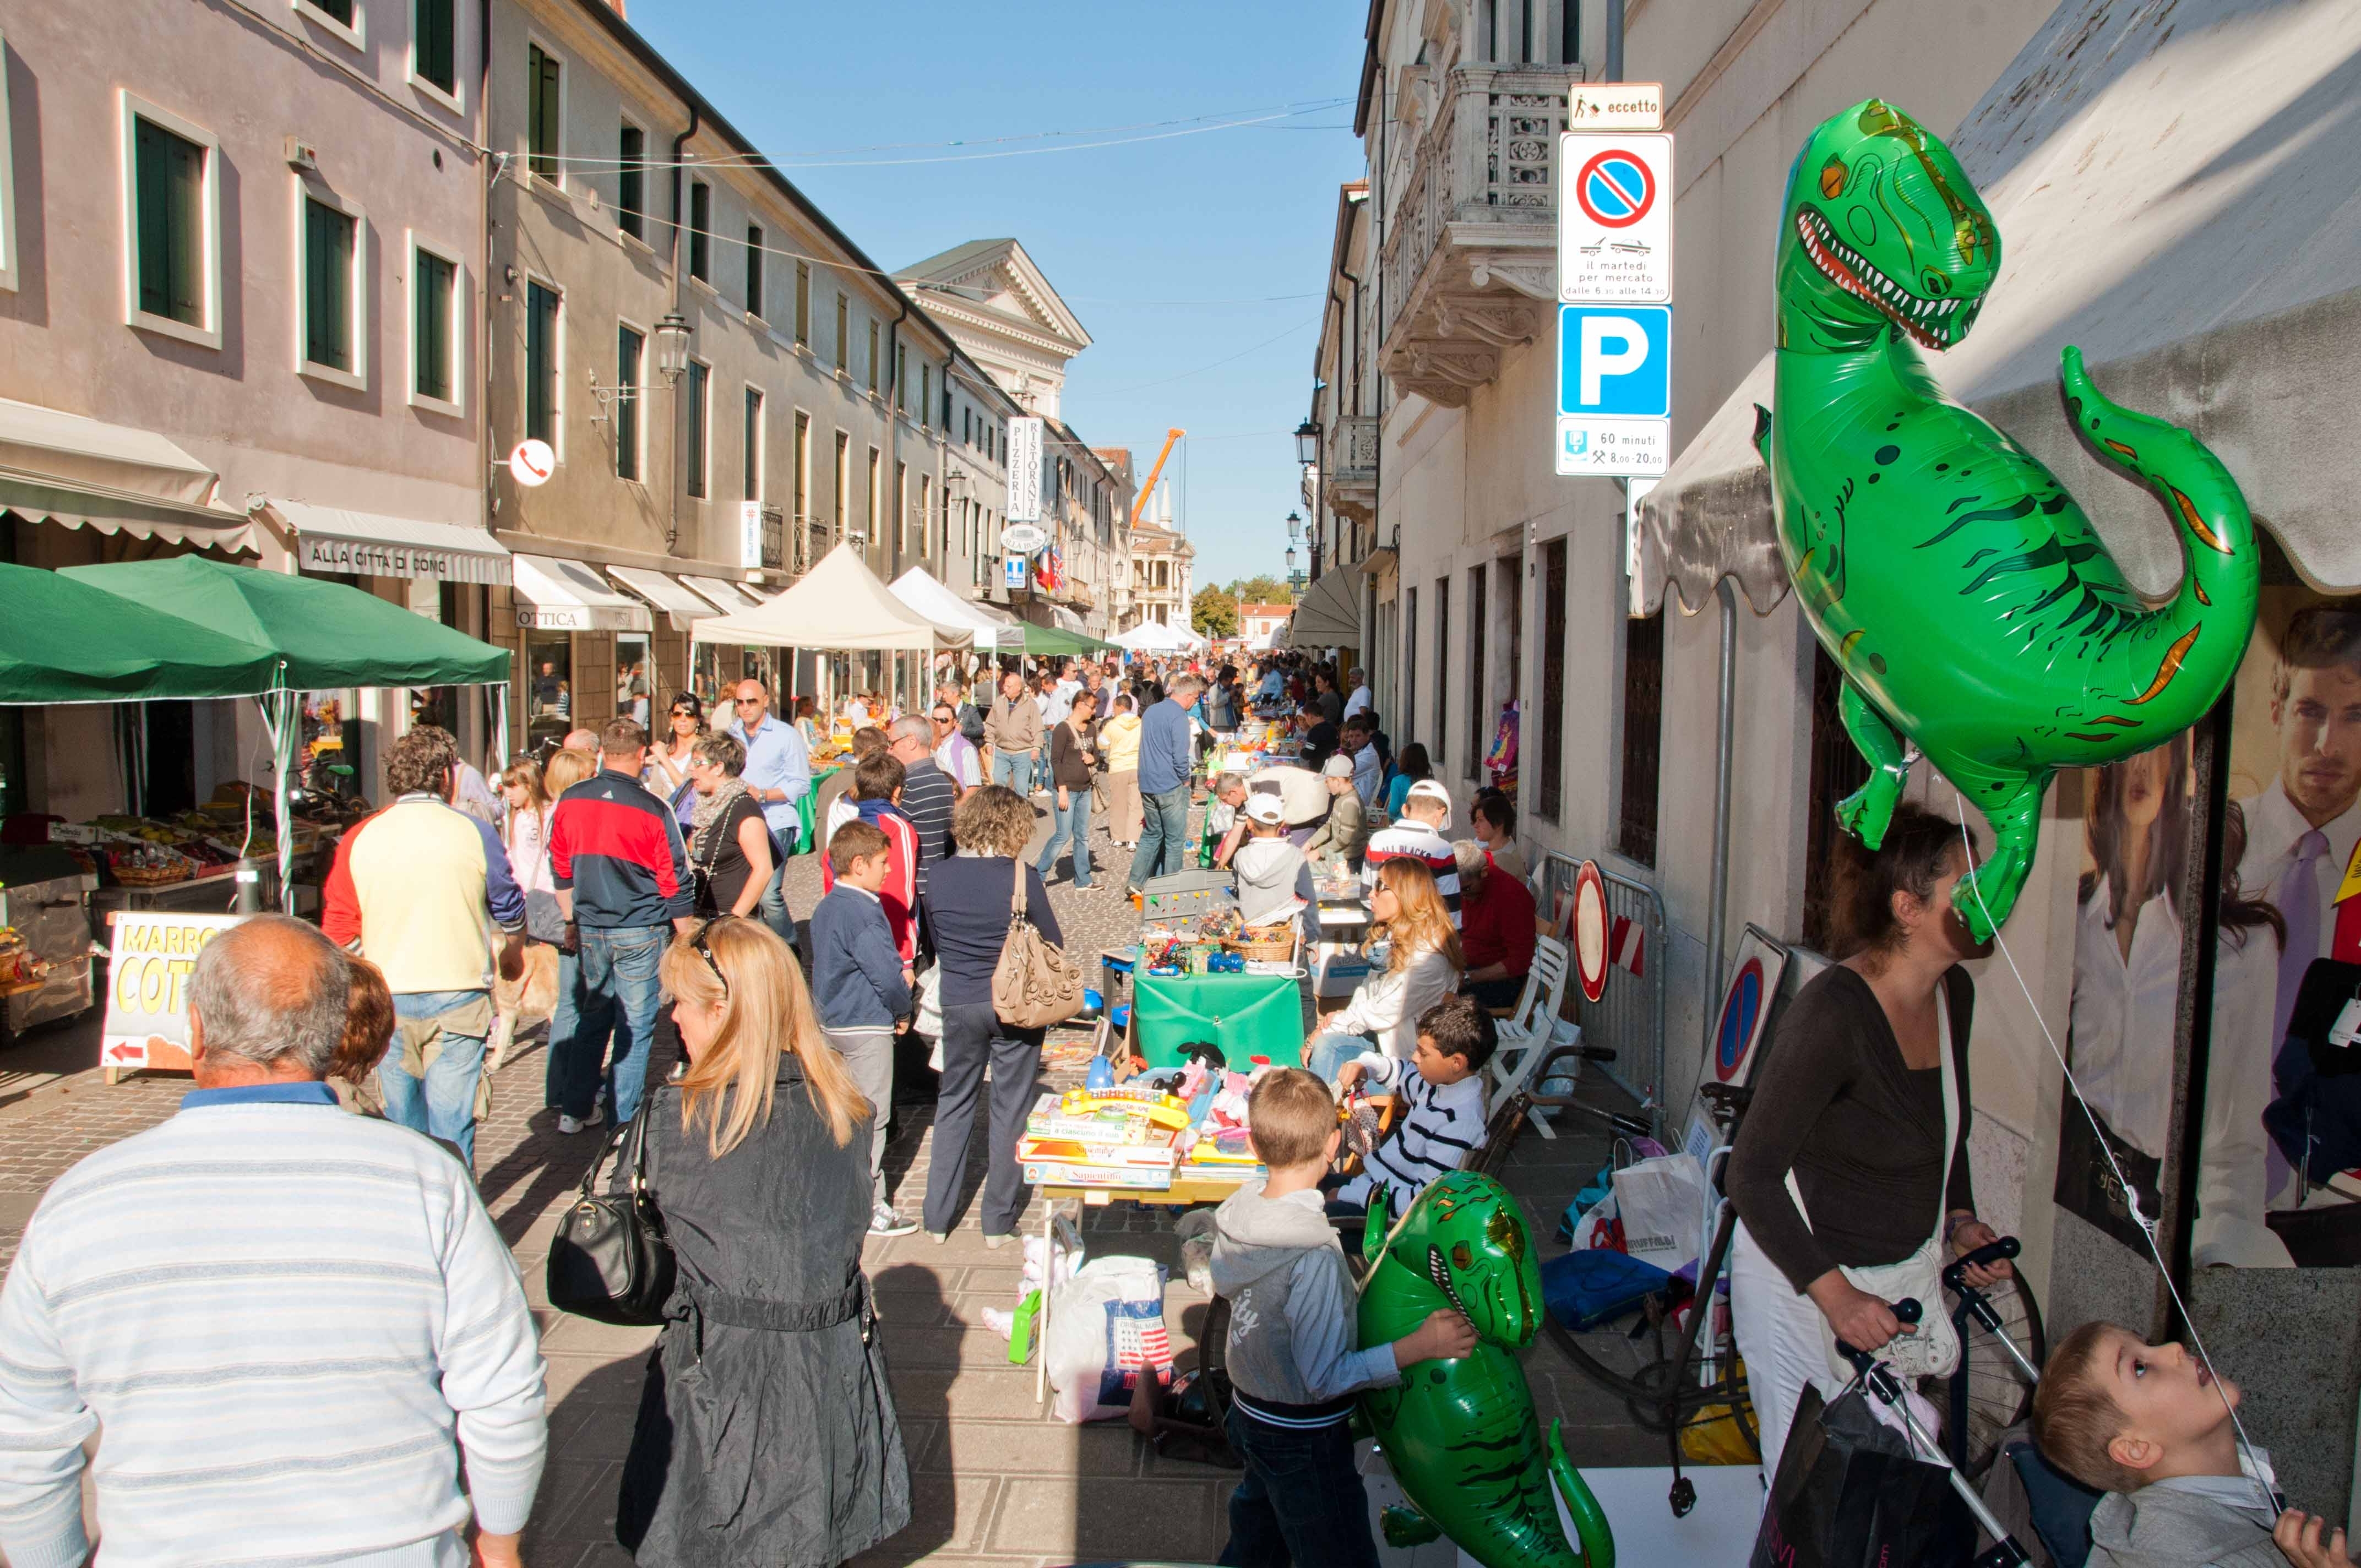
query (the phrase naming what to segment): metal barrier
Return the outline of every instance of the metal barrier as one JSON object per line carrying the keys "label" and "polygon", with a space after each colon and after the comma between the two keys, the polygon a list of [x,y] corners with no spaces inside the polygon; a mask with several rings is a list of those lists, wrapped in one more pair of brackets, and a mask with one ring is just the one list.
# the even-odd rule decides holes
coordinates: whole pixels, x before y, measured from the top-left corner
{"label": "metal barrier", "polygon": [[[1584,998],[1577,985],[1568,989],[1566,1012],[1580,1027],[1586,1043],[1616,1050],[1616,1064],[1598,1066],[1607,1079],[1642,1103],[1654,1137],[1663,1141],[1666,974],[1670,958],[1668,920],[1663,898],[1653,887],[1600,865],[1609,916],[1609,972],[1602,999],[1594,1004]],[[1552,850],[1546,852],[1532,878],[1539,906],[1562,937],[1571,942],[1570,925],[1578,860]],[[1642,1084],[1626,1075],[1645,1071]]]}

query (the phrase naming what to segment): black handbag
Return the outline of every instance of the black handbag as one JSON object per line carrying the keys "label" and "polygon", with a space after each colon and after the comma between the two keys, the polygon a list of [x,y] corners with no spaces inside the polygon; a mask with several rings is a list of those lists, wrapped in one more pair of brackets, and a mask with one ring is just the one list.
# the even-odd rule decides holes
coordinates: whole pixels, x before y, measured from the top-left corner
{"label": "black handbag", "polygon": [[551,1243],[546,1264],[547,1297],[553,1308],[609,1324],[648,1326],[663,1323],[675,1280],[675,1261],[654,1201],[645,1191],[644,1141],[649,1110],[643,1107],[629,1124],[618,1130],[607,1151],[620,1150],[621,1168],[629,1171],[627,1190],[618,1194],[594,1191],[604,1157],[594,1162]]}
{"label": "black handbag", "polygon": [[1825,1406],[1817,1387],[1807,1384],[1799,1398],[1783,1453],[1778,1458],[1749,1568],[1880,1568],[1899,1563],[1920,1568],[1966,1568],[1976,1539],[1975,1526],[1949,1486],[1945,1469],[1918,1459],[1905,1437],[1881,1423],[1871,1412],[1858,1383]]}

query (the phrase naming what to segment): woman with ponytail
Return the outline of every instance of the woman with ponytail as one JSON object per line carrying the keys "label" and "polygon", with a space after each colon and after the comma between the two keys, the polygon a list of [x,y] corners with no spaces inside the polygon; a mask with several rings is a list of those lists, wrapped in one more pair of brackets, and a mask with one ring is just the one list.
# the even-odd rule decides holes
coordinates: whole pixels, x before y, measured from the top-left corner
{"label": "woman with ponytail", "polygon": [[860,1260],[871,1219],[870,1106],[823,1036],[799,967],[783,940],[757,919],[721,916],[676,939],[660,964],[687,1064],[676,1081],[652,1091],[644,1103],[646,1183],[675,1255],[679,1279],[650,1366],[618,1502],[617,1538],[642,1564],[773,1563],[796,1568],[832,1568],[899,1531],[911,1514],[906,1461]]}

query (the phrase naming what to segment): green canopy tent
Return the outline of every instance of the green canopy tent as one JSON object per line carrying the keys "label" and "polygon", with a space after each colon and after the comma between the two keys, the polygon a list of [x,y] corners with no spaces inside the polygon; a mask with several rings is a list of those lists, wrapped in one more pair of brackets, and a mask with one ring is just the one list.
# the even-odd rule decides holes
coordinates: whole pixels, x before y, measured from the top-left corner
{"label": "green canopy tent", "polygon": [[38,705],[233,697],[268,693],[280,685],[279,658],[271,650],[49,570],[0,564],[0,704]]}
{"label": "green canopy tent", "polygon": [[[282,903],[291,901],[291,835],[285,831],[288,782],[292,771],[299,693],[361,686],[506,685],[513,654],[357,589],[328,581],[187,556],[67,568],[50,576],[131,604],[148,616],[178,623],[185,636],[202,634],[267,657],[275,666],[274,679],[225,695],[257,694],[276,754],[275,799]],[[505,696],[496,704],[500,719],[500,752],[507,755]]]}
{"label": "green canopy tent", "polygon": [[1080,656],[1115,648],[1115,644],[1059,628],[1027,622],[1002,633],[1000,645],[1005,650],[1020,637],[1023,653]]}

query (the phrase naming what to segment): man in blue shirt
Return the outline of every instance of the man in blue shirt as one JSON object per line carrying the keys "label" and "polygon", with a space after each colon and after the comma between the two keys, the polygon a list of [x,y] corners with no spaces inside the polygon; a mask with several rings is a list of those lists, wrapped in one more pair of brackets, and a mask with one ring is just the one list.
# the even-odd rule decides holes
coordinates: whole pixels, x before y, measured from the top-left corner
{"label": "man in blue shirt", "polygon": [[1180,872],[1184,866],[1192,756],[1190,712],[1204,685],[1197,675],[1182,674],[1170,682],[1166,700],[1153,705],[1143,717],[1137,780],[1143,800],[1143,832],[1127,880],[1131,892],[1138,892],[1147,878]]}
{"label": "man in blue shirt", "polygon": [[746,758],[742,779],[762,811],[777,847],[773,872],[762,895],[758,911],[761,919],[792,946],[796,940],[795,923],[783,894],[783,879],[786,858],[796,852],[800,833],[799,804],[811,791],[808,751],[796,727],[769,718],[766,689],[760,681],[750,679],[741,682],[735,692],[735,714],[727,730],[745,747]]}

